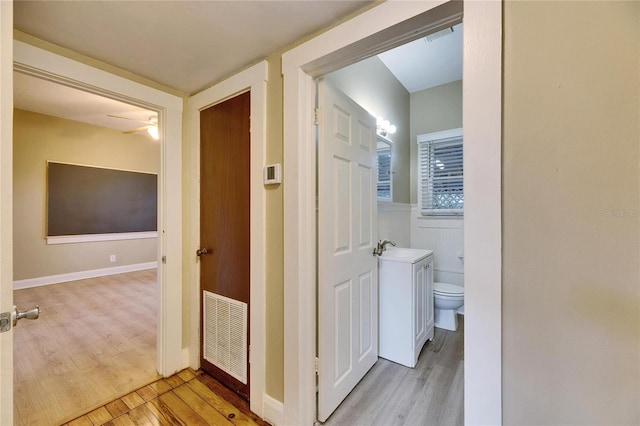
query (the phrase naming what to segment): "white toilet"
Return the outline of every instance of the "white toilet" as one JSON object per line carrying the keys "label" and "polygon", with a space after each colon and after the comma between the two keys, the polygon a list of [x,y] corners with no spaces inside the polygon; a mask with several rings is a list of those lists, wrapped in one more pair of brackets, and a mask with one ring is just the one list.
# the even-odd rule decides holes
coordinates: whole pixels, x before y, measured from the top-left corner
{"label": "white toilet", "polygon": [[452,331],[456,331],[458,326],[457,314],[456,312],[464,303],[464,287],[457,285],[448,283],[434,282],[434,289],[435,321],[435,327]]}

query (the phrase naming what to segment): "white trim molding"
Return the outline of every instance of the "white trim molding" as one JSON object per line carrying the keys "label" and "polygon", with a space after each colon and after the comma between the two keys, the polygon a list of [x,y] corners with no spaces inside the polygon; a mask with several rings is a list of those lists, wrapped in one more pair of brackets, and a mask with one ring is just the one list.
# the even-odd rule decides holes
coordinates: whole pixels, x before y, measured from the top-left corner
{"label": "white trim molding", "polygon": [[378,201],[378,212],[391,212],[395,211],[410,212],[412,209],[412,205],[403,203],[397,203],[382,201]]}
{"label": "white trim molding", "polygon": [[117,266],[113,267],[82,271],[41,277],[18,280],[14,281],[13,286],[15,290],[30,288],[79,280],[130,272],[157,268],[157,261],[143,263]]}
{"label": "white trim molding", "polygon": [[284,425],[284,404],[265,394],[264,403],[264,413],[263,417],[265,421],[269,422],[271,425],[276,426]]}
{"label": "white trim molding", "polygon": [[104,234],[69,235],[55,236],[46,236],[46,245],[77,243],[91,242],[114,241],[123,240],[144,239],[157,238],[157,231],[151,231],[147,232],[114,233]]}
{"label": "white trim molding", "polygon": [[502,126],[502,1],[464,1],[463,90],[464,168],[465,214],[464,220],[465,324],[464,390],[465,406],[464,418],[467,424],[488,424],[497,425],[502,423],[502,324],[501,320],[502,256],[502,222],[501,218],[502,200],[501,160]]}
{"label": "white trim molding", "polygon": [[[0,185],[0,312],[9,312],[13,306],[13,293],[12,289],[13,269],[13,116],[13,1],[0,1]],[[14,409],[13,375],[13,331],[0,333],[0,425],[10,425],[14,423],[13,413]]]}
{"label": "white trim molding", "polygon": [[[40,78],[145,108],[157,112],[159,120],[161,161],[158,183],[158,212],[159,236],[157,259],[166,261],[158,264],[159,309],[158,314],[157,371],[164,376],[169,376],[185,367],[182,360],[182,260],[182,119],[183,99],[178,97],[25,43],[13,40],[14,70]],[[10,180],[2,185],[12,185]]]}
{"label": "white trim molding", "polygon": [[[284,424],[312,424],[316,419],[316,412],[314,363],[316,334],[315,191],[315,144],[312,115],[315,91],[312,79],[372,55],[462,21],[462,2],[427,1],[413,2],[389,0],[285,53],[282,59],[284,83],[284,159],[287,169],[287,180],[284,190],[284,263],[296,268],[285,268],[284,287],[285,302],[284,395]],[[501,56],[502,2],[464,2],[464,137],[473,143],[465,144],[465,186],[472,177],[478,180],[464,190],[472,192],[465,219],[473,229],[465,235],[466,274],[475,277],[466,284],[472,287],[465,295],[467,316],[465,341],[465,422],[469,424],[501,424],[501,275],[500,183],[501,103]],[[470,160],[486,149],[478,158],[486,159],[488,163]],[[489,164],[488,176],[482,176]],[[482,202],[492,205],[482,208]],[[488,244],[488,253],[483,249]]]}
{"label": "white trim molding", "polygon": [[190,154],[190,220],[188,253],[193,253],[188,262],[190,294],[191,316],[189,322],[190,337],[189,350],[189,365],[193,368],[200,368],[200,271],[195,253],[199,247],[200,235],[200,111],[246,91],[250,91],[251,138],[250,181],[251,206],[250,219],[250,335],[250,410],[261,417],[264,413],[266,345],[266,292],[265,288],[266,274],[265,244],[266,228],[266,196],[263,184],[263,168],[265,164],[266,146],[266,110],[268,71],[267,61],[263,61],[193,96],[188,101]]}
{"label": "white trim molding", "polygon": [[459,138],[463,136],[463,128],[459,128],[455,129],[452,129],[441,131],[424,134],[417,135],[417,143],[419,144],[423,142],[437,141],[446,139],[455,138]]}

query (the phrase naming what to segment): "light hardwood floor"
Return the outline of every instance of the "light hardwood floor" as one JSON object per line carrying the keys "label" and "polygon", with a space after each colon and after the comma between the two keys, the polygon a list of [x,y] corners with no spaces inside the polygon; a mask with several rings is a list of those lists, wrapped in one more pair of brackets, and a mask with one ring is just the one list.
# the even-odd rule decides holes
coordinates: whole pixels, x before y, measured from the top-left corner
{"label": "light hardwood floor", "polygon": [[37,303],[41,310],[40,318],[33,321],[22,319],[14,329],[14,420],[16,425],[58,425],[105,403],[159,379],[156,370],[156,323],[157,297],[156,270],[153,269],[14,291],[14,303],[23,310]]}
{"label": "light hardwood floor", "polygon": [[381,358],[327,421],[325,425],[337,426],[368,425],[390,426],[395,425],[416,426],[439,425],[464,425],[463,385],[464,381],[463,362],[464,340],[464,317],[459,315],[459,329],[455,332],[436,329],[434,341],[426,343],[414,370]]}
{"label": "light hardwood floor", "polygon": [[248,405],[245,401],[210,377],[201,373],[186,369],[167,379],[161,379],[102,406],[70,422],[64,426],[133,425],[145,426],[150,425],[226,425],[267,426],[269,425],[250,412]]}

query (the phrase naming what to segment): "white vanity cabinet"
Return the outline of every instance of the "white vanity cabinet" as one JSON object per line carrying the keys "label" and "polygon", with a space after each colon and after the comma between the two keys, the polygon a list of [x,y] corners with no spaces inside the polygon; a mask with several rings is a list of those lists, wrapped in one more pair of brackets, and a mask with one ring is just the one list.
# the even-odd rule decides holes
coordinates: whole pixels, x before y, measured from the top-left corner
{"label": "white vanity cabinet", "polygon": [[433,252],[429,250],[399,248],[386,251],[379,259],[379,356],[392,361],[412,368],[416,365],[418,357],[423,346],[427,340],[433,340],[434,332],[433,269]]}

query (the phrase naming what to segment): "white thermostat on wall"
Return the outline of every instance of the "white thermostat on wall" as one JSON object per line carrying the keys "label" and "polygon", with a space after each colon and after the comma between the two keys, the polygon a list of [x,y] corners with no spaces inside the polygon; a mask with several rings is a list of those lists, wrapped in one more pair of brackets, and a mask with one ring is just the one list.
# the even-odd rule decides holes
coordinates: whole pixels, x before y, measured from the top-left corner
{"label": "white thermostat on wall", "polygon": [[264,167],[264,184],[266,185],[277,184],[281,183],[281,164],[271,164],[273,165],[268,165]]}

